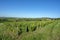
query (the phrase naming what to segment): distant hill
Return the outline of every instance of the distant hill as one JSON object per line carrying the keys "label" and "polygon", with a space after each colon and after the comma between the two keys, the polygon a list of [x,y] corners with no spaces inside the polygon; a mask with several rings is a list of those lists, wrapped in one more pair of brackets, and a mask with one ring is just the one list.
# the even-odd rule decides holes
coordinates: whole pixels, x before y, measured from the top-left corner
{"label": "distant hill", "polygon": [[60,20],[60,18],[50,18],[46,17],[38,18],[23,18],[11,17],[0,17],[0,22],[9,21],[9,22],[18,21],[40,21],[45,20],[43,21],[50,20]]}

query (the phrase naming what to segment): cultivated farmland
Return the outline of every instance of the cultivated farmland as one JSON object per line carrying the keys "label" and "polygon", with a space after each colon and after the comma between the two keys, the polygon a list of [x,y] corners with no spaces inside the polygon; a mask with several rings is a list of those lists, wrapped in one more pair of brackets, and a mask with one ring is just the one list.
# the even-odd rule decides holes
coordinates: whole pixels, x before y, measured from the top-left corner
{"label": "cultivated farmland", "polygon": [[51,18],[53,19],[49,18],[0,18],[0,40],[60,40],[60,19],[59,19],[55,18],[57,19]]}

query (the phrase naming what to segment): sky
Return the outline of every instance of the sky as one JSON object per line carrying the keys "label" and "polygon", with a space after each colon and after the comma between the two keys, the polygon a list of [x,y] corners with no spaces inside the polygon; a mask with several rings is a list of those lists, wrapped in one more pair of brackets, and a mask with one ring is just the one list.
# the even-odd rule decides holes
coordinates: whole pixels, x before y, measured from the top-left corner
{"label": "sky", "polygon": [[15,17],[28,18],[37,18],[44,17],[57,18],[59,17],[60,19],[60,0],[0,0],[0,17]]}

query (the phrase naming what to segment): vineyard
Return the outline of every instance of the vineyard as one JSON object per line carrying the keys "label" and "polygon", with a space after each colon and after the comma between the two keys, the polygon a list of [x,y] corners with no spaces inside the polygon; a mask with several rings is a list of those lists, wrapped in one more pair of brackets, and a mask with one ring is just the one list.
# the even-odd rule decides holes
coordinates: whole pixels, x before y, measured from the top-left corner
{"label": "vineyard", "polygon": [[[15,20],[11,19],[12,20],[14,21],[10,21],[9,22],[10,18],[7,22],[6,19],[2,20],[4,19],[0,19],[0,40],[60,40],[60,19],[54,19],[52,20],[48,19],[50,20],[42,19],[44,20],[40,19],[42,20],[36,19],[37,20],[33,19],[28,19],[30,20],[25,19],[21,20],[22,19],[17,20],[13,19]],[[8,19],[8,18],[7,17],[7,19]]]}

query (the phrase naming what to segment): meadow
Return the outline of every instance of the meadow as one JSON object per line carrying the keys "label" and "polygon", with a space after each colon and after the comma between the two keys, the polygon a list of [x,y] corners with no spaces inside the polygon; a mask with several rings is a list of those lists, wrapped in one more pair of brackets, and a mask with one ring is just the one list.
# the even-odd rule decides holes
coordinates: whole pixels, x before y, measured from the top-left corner
{"label": "meadow", "polygon": [[60,18],[0,18],[0,40],[60,40]]}

